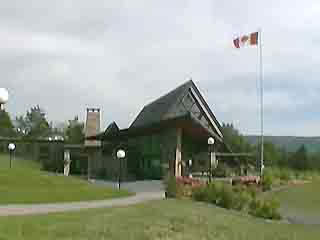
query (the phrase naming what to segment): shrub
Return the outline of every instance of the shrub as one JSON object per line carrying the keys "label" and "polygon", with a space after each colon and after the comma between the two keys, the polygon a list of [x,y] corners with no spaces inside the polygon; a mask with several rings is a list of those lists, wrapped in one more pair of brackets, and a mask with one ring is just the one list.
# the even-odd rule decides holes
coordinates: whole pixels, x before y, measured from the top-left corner
{"label": "shrub", "polygon": [[217,185],[213,183],[211,183],[207,185],[201,185],[193,187],[192,192],[192,198],[197,201],[203,201],[215,204],[217,204],[217,202],[219,198],[219,189]]}
{"label": "shrub", "polygon": [[199,186],[201,187],[197,187],[193,189],[192,194],[192,198],[197,201],[206,201],[208,200],[208,196],[207,187],[203,186]]}
{"label": "shrub", "polygon": [[262,204],[262,201],[256,198],[252,199],[252,200],[249,205],[249,214],[253,215],[254,216],[258,216],[258,213],[261,208]]}
{"label": "shrub", "polygon": [[165,185],[166,196],[169,198],[174,198],[178,196],[178,187],[177,182],[175,176],[169,175],[168,175],[164,181]]}
{"label": "shrub", "polygon": [[251,196],[249,192],[245,191],[239,193],[234,196],[235,197],[233,203],[233,209],[238,210],[238,211],[242,210],[249,204],[251,200]]}
{"label": "shrub", "polygon": [[264,200],[264,201],[256,199],[253,199],[250,204],[249,207],[249,214],[253,215],[254,216],[263,218],[268,219],[273,219],[277,220],[281,219],[281,216],[278,209],[279,209],[279,203],[276,201],[272,199],[268,200]]}
{"label": "shrub", "polygon": [[279,176],[281,181],[286,181],[287,183],[290,179],[291,180],[292,177],[291,176],[290,170],[286,169],[281,169],[280,172],[280,176]]}
{"label": "shrub", "polygon": [[220,206],[227,209],[231,209],[233,207],[234,199],[234,194],[231,186],[223,185],[222,186],[218,191],[217,194],[218,196],[216,201],[218,206]]}
{"label": "shrub", "polygon": [[258,186],[253,185],[249,185],[247,188],[247,192],[249,193],[250,197],[254,199],[255,197],[256,199],[259,190]]}
{"label": "shrub", "polygon": [[213,204],[217,204],[219,202],[220,198],[220,192],[221,186],[215,183],[212,183],[207,186],[207,201]]}
{"label": "shrub", "polygon": [[201,190],[201,186],[202,188],[203,184],[200,180],[184,177],[177,177],[170,175],[169,175],[164,179],[166,195],[168,197],[180,198],[181,197],[192,197],[193,194],[198,194],[194,192],[199,189],[200,192]]}
{"label": "shrub", "polygon": [[274,178],[270,172],[269,171],[265,171],[265,172],[263,175],[261,184],[262,182],[262,190],[265,191],[271,190],[274,179]]}
{"label": "shrub", "polygon": [[269,219],[280,219],[281,217],[278,210],[279,208],[279,203],[272,199],[270,200],[260,200],[256,198],[257,193],[257,189],[253,186],[247,187],[243,185],[238,185],[234,187],[224,184],[210,183],[212,184],[199,186],[193,188],[192,193],[192,198],[197,201],[202,201],[214,204],[227,209],[234,209],[240,211],[248,208],[250,214],[254,216]]}

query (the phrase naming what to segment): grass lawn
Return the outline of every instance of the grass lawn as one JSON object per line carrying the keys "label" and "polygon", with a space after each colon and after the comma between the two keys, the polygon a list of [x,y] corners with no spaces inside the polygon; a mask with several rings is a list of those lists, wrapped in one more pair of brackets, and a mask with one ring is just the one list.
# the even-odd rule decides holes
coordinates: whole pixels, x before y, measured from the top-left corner
{"label": "grass lawn", "polygon": [[318,180],[309,183],[300,185],[292,186],[287,189],[271,193],[270,195],[276,199],[281,203],[281,211],[286,215],[293,218],[297,217],[299,218],[309,220],[307,219],[313,220],[320,224],[320,181]]}
{"label": "grass lawn", "polygon": [[52,239],[134,239],[140,240],[149,239],[186,239],[245,240],[257,240],[268,239],[279,240],[306,239],[310,240],[315,239],[319,239],[320,233],[320,228],[313,225],[301,225],[267,221],[202,203],[185,200],[160,200],[147,203],[125,207],[86,210],[75,212],[34,216],[4,217],[0,217],[0,239],[24,239],[28,240],[39,239],[45,240]]}
{"label": "grass lawn", "polygon": [[17,158],[13,160],[12,168],[9,169],[9,155],[0,155],[0,204],[52,203],[57,202],[83,201],[90,200],[98,200],[119,197],[123,197],[131,194],[126,191],[120,191],[88,183],[89,182],[73,177],[69,177],[59,176],[42,171],[39,170],[40,166],[34,161]]}

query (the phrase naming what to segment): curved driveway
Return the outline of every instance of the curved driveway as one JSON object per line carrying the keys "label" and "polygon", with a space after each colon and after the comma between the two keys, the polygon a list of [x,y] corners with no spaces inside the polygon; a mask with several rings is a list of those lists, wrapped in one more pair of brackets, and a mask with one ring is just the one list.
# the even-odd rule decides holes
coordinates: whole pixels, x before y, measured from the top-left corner
{"label": "curved driveway", "polygon": [[[153,200],[164,199],[164,193],[161,181],[140,181],[142,182],[124,183],[122,187],[131,191],[136,192],[136,195],[128,197],[94,201],[76,202],[65,203],[35,204],[24,204],[6,205],[0,206],[0,216],[24,215],[33,214],[43,214],[56,212],[75,211],[83,209],[100,208],[110,207],[125,206]],[[112,186],[117,184],[105,182],[95,182],[98,184],[103,184]]]}

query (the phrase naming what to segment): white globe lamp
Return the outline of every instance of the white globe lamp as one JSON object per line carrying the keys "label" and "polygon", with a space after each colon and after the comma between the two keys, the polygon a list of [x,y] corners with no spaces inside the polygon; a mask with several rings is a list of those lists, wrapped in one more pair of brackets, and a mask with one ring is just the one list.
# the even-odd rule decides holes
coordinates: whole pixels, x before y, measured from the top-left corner
{"label": "white globe lamp", "polygon": [[215,141],[213,137],[209,137],[208,140],[208,145],[213,145]]}
{"label": "white globe lamp", "polygon": [[121,149],[117,151],[117,158],[121,159],[124,158],[125,158],[125,151]]}
{"label": "white globe lamp", "polygon": [[14,143],[10,143],[8,146],[8,148],[10,151],[14,151],[15,149],[15,144]]}
{"label": "white globe lamp", "polygon": [[7,102],[9,98],[9,94],[7,90],[4,88],[0,88],[0,110],[3,110],[3,105]]}

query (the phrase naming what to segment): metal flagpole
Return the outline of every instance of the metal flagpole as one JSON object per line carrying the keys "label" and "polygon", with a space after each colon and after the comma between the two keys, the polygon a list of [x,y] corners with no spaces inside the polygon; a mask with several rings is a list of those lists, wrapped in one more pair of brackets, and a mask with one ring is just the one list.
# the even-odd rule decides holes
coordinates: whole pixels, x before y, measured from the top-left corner
{"label": "metal flagpole", "polygon": [[263,71],[262,52],[262,31],[260,28],[259,33],[259,43],[258,41],[259,47],[260,57],[259,62],[259,68],[260,74],[259,72],[260,84],[260,111],[261,129],[261,147],[260,170],[260,174],[261,178],[263,174],[264,162],[264,130],[263,111]]}

